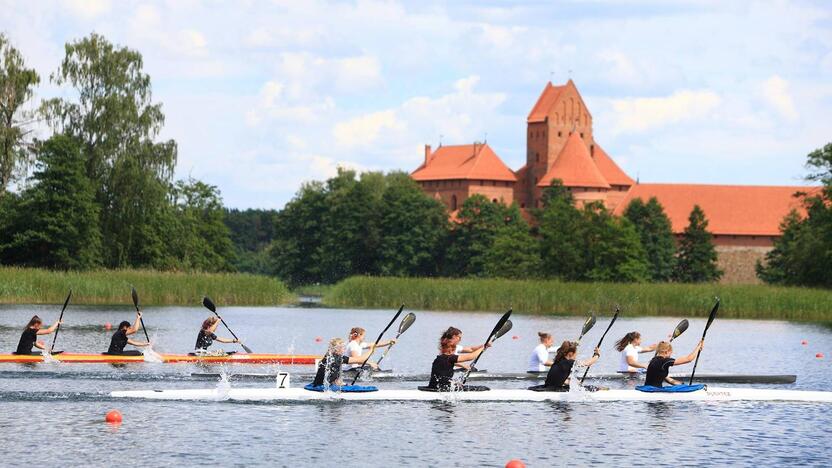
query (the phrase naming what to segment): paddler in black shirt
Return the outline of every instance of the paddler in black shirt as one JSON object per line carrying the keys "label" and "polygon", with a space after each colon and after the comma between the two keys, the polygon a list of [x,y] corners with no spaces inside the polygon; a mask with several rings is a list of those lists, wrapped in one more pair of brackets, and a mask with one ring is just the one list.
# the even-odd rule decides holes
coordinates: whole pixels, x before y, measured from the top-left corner
{"label": "paddler in black shirt", "polygon": [[[315,386],[323,386],[325,379],[329,385],[342,385],[341,378],[341,370],[343,365],[354,364],[362,364],[371,355],[375,348],[372,344],[364,355],[350,357],[344,354],[345,350],[343,339],[339,338],[333,338],[329,343],[329,347],[327,353],[323,356],[318,365],[316,375],[312,385]],[[374,370],[378,370],[378,365],[373,362],[367,361],[367,365]]]}
{"label": "paddler in black shirt", "polygon": [[222,343],[238,343],[238,339],[225,338],[219,337],[214,333],[220,322],[220,318],[213,316],[206,319],[203,323],[195,344],[195,348],[197,351],[202,350],[207,350],[213,343],[215,341]]}
{"label": "paddler in black shirt", "polygon": [[104,354],[115,355],[132,355],[134,356],[141,355],[141,352],[137,350],[124,350],[127,344],[139,347],[144,347],[149,346],[150,342],[138,341],[129,338],[129,336],[134,334],[141,329],[141,312],[137,312],[136,318],[132,327],[128,321],[122,321],[119,325],[117,330],[112,336],[110,345],[108,351]]}
{"label": "paddler in black shirt", "polygon": [[645,380],[645,386],[662,387],[665,381],[672,385],[678,385],[681,383],[668,376],[670,367],[690,363],[695,359],[697,354],[704,346],[704,341],[700,341],[689,355],[679,358],[670,357],[673,351],[672,345],[668,342],[662,341],[657,346],[655,355],[648,365]]}
{"label": "paddler in black shirt", "polygon": [[[578,343],[570,341],[564,341],[558,349],[552,365],[548,372],[544,385],[540,386],[532,387],[533,390],[542,391],[569,391],[569,379],[576,361],[577,348]],[[577,363],[581,367],[585,367],[593,365],[600,357],[600,350],[596,346],[592,358]]]}
{"label": "paddler in black shirt", "polygon": [[455,366],[464,362],[472,361],[478,357],[490,344],[478,347],[473,351],[468,353],[456,354],[457,346],[461,332],[453,327],[451,327],[443,333],[440,339],[439,346],[440,355],[437,355],[432,365],[430,379],[427,388],[436,391],[452,391],[457,389],[453,380]]}
{"label": "paddler in black shirt", "polygon": [[46,346],[43,342],[37,340],[37,335],[47,335],[53,333],[61,322],[56,322],[46,329],[41,329],[42,320],[36,315],[31,318],[21,336],[17,348],[14,354],[23,355],[41,354],[38,352],[33,354],[32,349],[35,347],[41,350],[45,350]]}

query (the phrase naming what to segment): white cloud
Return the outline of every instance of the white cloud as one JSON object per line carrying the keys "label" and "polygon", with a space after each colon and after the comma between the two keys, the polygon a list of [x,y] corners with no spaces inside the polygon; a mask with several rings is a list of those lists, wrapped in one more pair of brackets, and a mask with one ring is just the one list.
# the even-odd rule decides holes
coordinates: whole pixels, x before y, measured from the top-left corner
{"label": "white cloud", "polygon": [[333,129],[333,134],[338,144],[345,147],[353,147],[370,145],[376,141],[381,131],[386,130],[394,130],[401,131],[405,129],[403,123],[397,120],[395,112],[390,110],[373,113],[357,117],[344,122],[340,122],[335,125]]}
{"label": "white cloud", "polygon": [[630,58],[625,54],[616,50],[606,50],[598,53],[598,58],[609,65],[605,74],[610,82],[631,85],[637,85],[644,82],[644,77]]}
{"label": "white cloud", "polygon": [[65,7],[74,15],[83,20],[92,20],[110,11],[112,6],[111,1],[109,0],[65,0],[64,3]]}
{"label": "white cloud", "polygon": [[799,116],[789,89],[789,82],[777,75],[775,75],[763,82],[761,89],[762,95],[766,102],[778,112],[781,116],[790,121],[795,121]]}
{"label": "white cloud", "polygon": [[613,134],[617,134],[629,132],[643,132],[682,122],[695,121],[710,116],[721,102],[720,96],[712,90],[682,90],[665,97],[649,97],[618,99],[613,99],[611,103],[614,114],[612,118],[613,126]]}

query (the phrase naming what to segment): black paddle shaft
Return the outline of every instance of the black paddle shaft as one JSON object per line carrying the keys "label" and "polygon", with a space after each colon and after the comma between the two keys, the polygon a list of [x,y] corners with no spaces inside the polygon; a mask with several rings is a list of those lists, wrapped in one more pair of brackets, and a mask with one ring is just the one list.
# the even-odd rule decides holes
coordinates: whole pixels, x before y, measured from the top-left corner
{"label": "black paddle shaft", "polygon": [[[402,304],[395,315],[388,324],[382,331],[379,335],[373,346],[373,350],[377,346],[386,332],[393,324],[398,318],[402,312],[404,308],[404,304]],[[372,351],[365,360],[357,371],[355,376],[350,385],[354,385],[363,371],[372,354]]]}
{"label": "black paddle shaft", "polygon": [[69,293],[62,308],[59,318],[52,344],[50,348],[50,354],[52,354],[54,350],[55,345],[60,328],[62,319],[69,302],[72,294],[72,290],[70,289]]}
{"label": "black paddle shaft", "polygon": [[242,346],[247,353],[252,354],[253,352],[249,347],[242,343],[238,337],[219,314],[216,310],[216,306],[210,298],[204,295],[203,301],[203,305],[215,315],[221,322],[238,343]]}
{"label": "black paddle shaft", "polygon": [[[710,314],[702,335],[702,341],[704,342],[707,332],[716,317],[716,315],[720,305],[720,301],[718,297],[714,306]],[[694,378],[699,358],[701,354],[701,348],[697,353],[697,354],[691,374],[689,382],[689,385],[693,385]]]}
{"label": "black paddle shaft", "polygon": [[464,385],[468,378],[473,368],[475,368],[476,364],[484,352],[486,345],[490,344],[493,340],[496,335],[500,330],[508,321],[512,313],[513,309],[509,309],[501,318],[497,323],[489,335],[483,346],[483,348],[479,355],[473,360],[466,372],[462,380],[462,384]]}
{"label": "black paddle shaft", "polygon": [[131,294],[134,305],[139,316],[140,322],[147,342],[150,343],[149,336],[139,308],[139,300],[137,292],[135,288],[132,288]]}
{"label": "black paddle shaft", "polygon": [[[614,315],[610,323],[600,339],[596,348],[600,348],[603,342],[605,337],[617,319],[621,309],[617,306]],[[582,385],[587,376],[589,370],[591,366],[587,366],[583,375],[578,385]]]}

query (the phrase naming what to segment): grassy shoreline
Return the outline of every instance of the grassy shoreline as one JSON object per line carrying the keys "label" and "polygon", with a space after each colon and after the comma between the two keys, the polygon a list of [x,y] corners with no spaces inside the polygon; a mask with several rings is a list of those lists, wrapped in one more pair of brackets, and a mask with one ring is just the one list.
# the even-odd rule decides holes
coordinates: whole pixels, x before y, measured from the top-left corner
{"label": "grassy shoreline", "polygon": [[28,268],[0,267],[0,304],[56,304],[64,302],[69,288],[73,290],[72,304],[102,304],[106,305],[130,303],[130,287],[135,285],[143,305],[200,305],[203,295],[208,295],[220,306],[242,305],[276,305],[294,302],[294,296],[282,282],[270,277],[246,274],[189,273],[144,270],[101,270],[81,272],[67,272]]}
{"label": "grassy shoreline", "polygon": [[615,304],[620,304],[625,316],[672,316],[695,317],[707,316],[716,295],[722,299],[720,316],[726,318],[761,319],[800,321],[832,321],[832,291],[802,288],[789,288],[760,285],[698,284],[567,283],[543,280],[452,279],[353,277],[337,284],[324,295],[323,305],[335,307],[396,308],[403,302],[411,309],[462,311],[502,311],[512,306],[516,313],[554,315],[584,315],[591,310],[603,315],[611,314]]}

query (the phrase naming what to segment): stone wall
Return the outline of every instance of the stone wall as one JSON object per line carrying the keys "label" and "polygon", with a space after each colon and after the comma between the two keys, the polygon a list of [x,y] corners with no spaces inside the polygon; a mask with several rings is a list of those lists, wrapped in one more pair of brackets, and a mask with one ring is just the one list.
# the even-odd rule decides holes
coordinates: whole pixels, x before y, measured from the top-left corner
{"label": "stone wall", "polygon": [[743,247],[717,246],[716,248],[718,255],[718,265],[724,272],[721,282],[732,284],[757,284],[761,281],[756,277],[755,266],[758,260],[762,260],[766,253],[772,248],[760,247]]}

